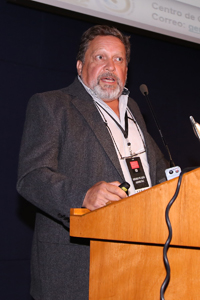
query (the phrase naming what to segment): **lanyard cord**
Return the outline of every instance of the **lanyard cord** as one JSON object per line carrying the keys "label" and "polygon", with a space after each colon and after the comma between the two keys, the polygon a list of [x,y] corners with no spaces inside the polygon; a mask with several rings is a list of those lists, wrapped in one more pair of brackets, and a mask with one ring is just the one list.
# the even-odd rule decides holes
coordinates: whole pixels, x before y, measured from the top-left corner
{"label": "lanyard cord", "polygon": [[128,106],[127,109],[129,113],[132,117],[133,118],[128,117],[128,119],[132,120],[134,123],[137,129],[141,139],[142,140],[145,151],[146,153],[146,146],[144,140],[142,136],[141,131],[139,127],[139,126],[134,118],[133,114],[132,113],[129,108]]}
{"label": "lanyard cord", "polygon": [[[112,116],[111,114],[110,116],[110,113],[106,111],[107,110],[103,107],[97,102],[94,102],[103,109],[112,119],[117,125],[119,127],[123,134],[125,139],[129,138],[128,137],[128,119],[127,112],[126,110],[125,117],[125,131],[123,128]],[[105,117],[104,118],[106,121]]]}
{"label": "lanyard cord", "polygon": [[[112,132],[104,115],[99,107],[100,106],[112,119],[115,122],[122,132],[124,136],[124,137],[127,141],[127,145],[129,149],[130,152],[130,156],[128,157],[132,157],[142,153],[146,152],[146,149],[144,141],[141,134],[137,123],[134,119],[132,113],[131,114],[129,107],[128,109],[129,113],[132,117],[133,118],[128,117],[127,112],[127,110],[125,114],[125,131],[122,127],[106,110],[106,109],[101,106],[98,102],[94,101],[94,103],[97,109],[102,117],[103,121],[107,128],[109,132],[113,142],[119,154],[120,158],[120,159],[124,159],[125,157],[122,156],[120,151],[113,136]],[[131,144],[128,139],[128,119],[132,120],[134,123],[137,129],[143,144],[145,150],[141,152],[137,153],[132,153],[131,146]]]}

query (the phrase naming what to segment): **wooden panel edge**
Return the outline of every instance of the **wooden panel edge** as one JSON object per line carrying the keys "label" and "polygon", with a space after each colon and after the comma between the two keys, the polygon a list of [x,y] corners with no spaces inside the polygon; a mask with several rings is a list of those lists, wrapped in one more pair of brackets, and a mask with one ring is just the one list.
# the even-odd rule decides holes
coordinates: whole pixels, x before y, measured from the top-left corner
{"label": "wooden panel edge", "polygon": [[75,215],[79,216],[84,215],[92,211],[88,210],[90,209],[82,208],[71,208],[70,211],[70,216],[77,216]]}

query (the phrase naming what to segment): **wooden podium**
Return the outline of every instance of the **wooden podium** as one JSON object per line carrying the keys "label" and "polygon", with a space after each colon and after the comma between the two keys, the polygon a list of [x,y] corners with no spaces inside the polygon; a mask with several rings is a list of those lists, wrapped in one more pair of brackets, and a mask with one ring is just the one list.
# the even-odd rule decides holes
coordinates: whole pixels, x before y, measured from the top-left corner
{"label": "wooden podium", "polygon": [[[168,231],[165,219],[165,209],[175,192],[178,180],[177,178],[153,187],[150,189],[109,205],[105,207],[92,212],[86,209],[71,209],[70,224],[70,235],[90,239],[90,267],[89,300],[160,300],[160,288],[166,275],[163,259],[163,247],[168,236]],[[183,175],[182,183],[178,197],[172,206],[169,214],[173,232],[171,244],[168,255],[171,271],[171,277],[169,285],[165,293],[165,300],[200,300],[200,168]]]}

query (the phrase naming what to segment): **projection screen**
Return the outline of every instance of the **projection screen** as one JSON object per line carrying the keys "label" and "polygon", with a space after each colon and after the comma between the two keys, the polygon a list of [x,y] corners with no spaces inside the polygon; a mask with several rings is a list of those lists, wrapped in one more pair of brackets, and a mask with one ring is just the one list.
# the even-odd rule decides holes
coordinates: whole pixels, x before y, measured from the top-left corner
{"label": "projection screen", "polygon": [[157,33],[200,44],[200,0],[31,0],[33,1],[80,13],[124,24]]}

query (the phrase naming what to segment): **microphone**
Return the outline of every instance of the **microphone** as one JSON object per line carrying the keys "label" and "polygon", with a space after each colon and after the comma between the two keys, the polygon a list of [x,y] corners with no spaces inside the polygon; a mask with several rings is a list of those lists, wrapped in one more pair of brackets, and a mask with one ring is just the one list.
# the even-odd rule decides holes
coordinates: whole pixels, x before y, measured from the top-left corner
{"label": "microphone", "polygon": [[143,85],[140,85],[140,90],[143,95],[144,95],[151,112],[152,115],[157,128],[161,137],[163,143],[168,153],[170,161],[170,168],[175,167],[175,163],[174,163],[168,146],[165,140],[163,135],[159,124],[155,114],[148,95],[149,94],[147,86],[145,84],[141,84]]}
{"label": "microphone", "polygon": [[190,120],[195,134],[196,136],[199,140],[200,142],[200,125],[196,122],[195,121],[193,117],[191,116],[190,115]]}
{"label": "microphone", "polygon": [[147,86],[145,84],[141,84],[143,85],[140,85],[140,89],[141,93],[145,96],[149,94]]}

